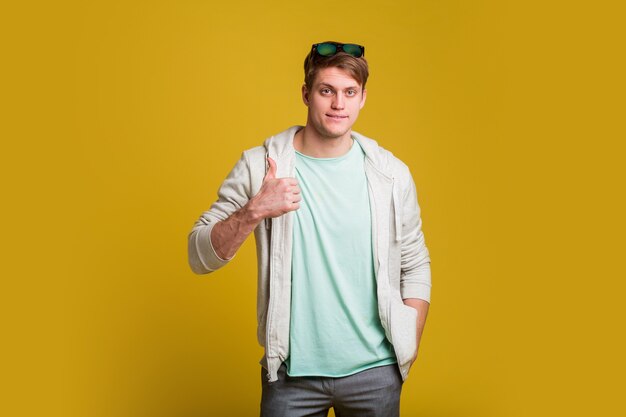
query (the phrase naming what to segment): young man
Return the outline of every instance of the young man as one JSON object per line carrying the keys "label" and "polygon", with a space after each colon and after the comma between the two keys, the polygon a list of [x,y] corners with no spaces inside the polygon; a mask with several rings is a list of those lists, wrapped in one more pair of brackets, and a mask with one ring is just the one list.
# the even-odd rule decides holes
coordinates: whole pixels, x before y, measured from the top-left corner
{"label": "young man", "polygon": [[368,67],[361,45],[325,42],[313,46],[305,61],[305,83],[302,88],[302,98],[308,109],[306,126],[294,126],[266,140],[264,145],[245,151],[220,188],[217,201],[196,222],[189,236],[189,260],[192,270],[199,274],[213,272],[229,262],[249,234],[255,233],[258,259],[258,340],[264,347],[261,416],[325,416],[332,406],[337,416],[398,416],[401,386],[416,356],[430,301],[430,259],[424,240],[414,182],[406,165],[371,139],[351,130],[365,102]]}

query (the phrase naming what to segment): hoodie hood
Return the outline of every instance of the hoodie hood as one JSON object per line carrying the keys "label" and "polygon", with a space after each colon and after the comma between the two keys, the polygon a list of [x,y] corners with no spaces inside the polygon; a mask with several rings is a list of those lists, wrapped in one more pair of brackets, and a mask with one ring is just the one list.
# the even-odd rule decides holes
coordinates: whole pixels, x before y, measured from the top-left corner
{"label": "hoodie hood", "polygon": [[[305,126],[295,125],[279,133],[268,138],[264,142],[264,146],[266,151],[266,155],[272,158],[278,163],[285,160],[289,161],[294,159],[295,153],[295,149],[293,145],[293,140],[296,133]],[[352,130],[351,134],[352,138],[358,141],[365,153],[367,158],[372,164],[375,167],[385,175],[391,178],[391,174],[387,168],[388,167],[390,152],[381,148],[375,140]],[[291,170],[281,173],[281,175],[292,175]],[[279,163],[277,174],[281,171],[281,166]],[[289,169],[292,167],[282,165],[282,168]]]}

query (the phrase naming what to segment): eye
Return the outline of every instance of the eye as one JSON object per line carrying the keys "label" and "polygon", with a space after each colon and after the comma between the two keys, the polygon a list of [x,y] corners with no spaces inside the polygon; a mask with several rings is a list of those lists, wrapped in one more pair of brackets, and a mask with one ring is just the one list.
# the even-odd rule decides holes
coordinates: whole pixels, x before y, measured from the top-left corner
{"label": "eye", "polygon": [[320,90],[323,95],[328,95],[332,93],[332,91],[328,88],[324,88]]}
{"label": "eye", "polygon": [[348,90],[347,93],[347,95],[351,97],[351,96],[355,96],[357,93],[357,91],[355,90]]}

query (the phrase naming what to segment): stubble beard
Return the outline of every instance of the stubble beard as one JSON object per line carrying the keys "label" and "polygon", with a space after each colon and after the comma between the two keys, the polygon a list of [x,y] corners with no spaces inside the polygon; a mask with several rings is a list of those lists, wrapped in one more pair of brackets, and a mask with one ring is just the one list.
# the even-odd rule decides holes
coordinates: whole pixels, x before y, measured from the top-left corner
{"label": "stubble beard", "polygon": [[344,137],[351,130],[351,126],[348,127],[339,132],[330,130],[321,122],[320,125],[314,127],[320,137],[326,140],[336,140]]}

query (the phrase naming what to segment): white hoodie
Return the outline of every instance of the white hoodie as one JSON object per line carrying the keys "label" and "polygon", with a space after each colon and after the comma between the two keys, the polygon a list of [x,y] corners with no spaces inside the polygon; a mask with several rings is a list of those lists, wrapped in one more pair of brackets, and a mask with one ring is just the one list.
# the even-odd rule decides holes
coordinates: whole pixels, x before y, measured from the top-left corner
{"label": "white hoodie", "polygon": [[[417,298],[430,302],[431,279],[429,254],[421,228],[420,212],[414,182],[407,166],[390,152],[379,146],[377,142],[353,131],[352,137],[358,141],[366,153],[365,167],[369,190],[370,204],[373,210],[372,225],[379,316],[386,335],[393,346],[403,380],[407,378],[411,361],[416,351],[417,310],[404,304],[402,299]],[[261,363],[267,370],[267,377],[270,382],[277,380],[277,370],[289,354],[289,336],[291,292],[291,262],[293,211],[279,217],[265,220],[254,231],[257,248],[258,274],[257,314],[259,343],[266,349]],[[245,205],[260,190],[266,171],[266,156],[271,157],[277,164],[276,177],[295,177],[295,150],[293,146],[294,135],[303,126],[295,126],[267,139],[263,145],[244,151],[240,159],[219,188],[217,201],[196,222],[188,237],[189,263],[194,273],[205,274],[217,270],[233,259],[221,259],[212,247],[210,236],[214,225]]]}

